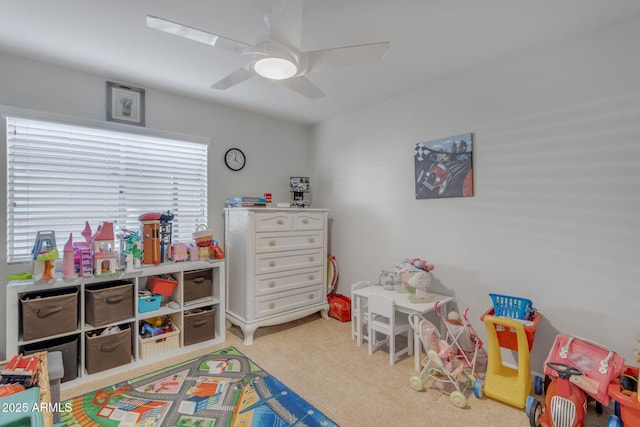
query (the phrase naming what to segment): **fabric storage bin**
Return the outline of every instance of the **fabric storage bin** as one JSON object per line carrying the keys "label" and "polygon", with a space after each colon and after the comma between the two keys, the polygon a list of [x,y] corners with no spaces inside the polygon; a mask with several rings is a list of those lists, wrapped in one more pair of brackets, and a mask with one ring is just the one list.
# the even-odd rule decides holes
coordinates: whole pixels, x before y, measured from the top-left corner
{"label": "fabric storage bin", "polygon": [[79,288],[68,288],[51,291],[26,294],[21,297],[23,341],[27,341],[44,337],[51,336],[73,331],[78,328],[78,300]]}
{"label": "fabric storage bin", "polygon": [[133,307],[134,306],[133,299],[134,287],[133,283],[125,282],[113,282],[85,288],[85,322],[95,327],[101,326],[131,318],[134,312]]}
{"label": "fabric storage bin", "polygon": [[85,365],[87,373],[91,374],[123,365],[127,364],[131,362],[131,330],[128,324],[120,325],[121,331],[105,335],[95,336],[85,335]]}
{"label": "fabric storage bin", "polygon": [[179,337],[180,331],[175,324],[172,327],[173,331],[147,338],[138,337],[139,341],[139,348],[140,358],[144,358],[156,353],[173,350],[180,346]]}
{"label": "fabric storage bin", "polygon": [[138,297],[138,313],[144,313],[154,311],[159,309],[162,301],[162,295],[148,295],[150,296]]}
{"label": "fabric storage bin", "polygon": [[193,310],[191,313],[185,312],[183,329],[184,335],[184,346],[212,339],[215,337],[215,309],[212,307],[208,307],[203,309]]}
{"label": "fabric storage bin", "polygon": [[171,297],[178,282],[173,277],[166,275],[159,275],[157,276],[152,276],[148,277],[146,286],[152,293]]}
{"label": "fabric storage bin", "polygon": [[204,298],[210,298],[213,296],[212,291],[212,269],[203,269],[184,273],[184,284],[183,299],[185,303]]}
{"label": "fabric storage bin", "polygon": [[78,347],[80,335],[75,335],[71,336],[25,345],[20,349],[21,354],[28,355],[43,351],[51,352],[58,351],[62,352],[62,361],[64,369],[64,374],[61,380],[62,383],[76,379],[78,376],[78,368],[79,358]]}

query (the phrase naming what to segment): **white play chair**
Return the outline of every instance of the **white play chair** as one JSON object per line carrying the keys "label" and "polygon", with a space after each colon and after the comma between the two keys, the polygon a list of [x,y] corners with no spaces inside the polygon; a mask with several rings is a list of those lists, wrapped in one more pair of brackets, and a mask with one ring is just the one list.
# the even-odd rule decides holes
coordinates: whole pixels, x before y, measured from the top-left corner
{"label": "white play chair", "polygon": [[[368,341],[368,336],[367,332],[368,328],[368,309],[367,298],[356,296],[352,293],[358,289],[365,288],[372,285],[370,281],[359,281],[351,285],[352,314],[351,325],[351,338],[357,340],[357,344],[359,345],[364,341]],[[360,319],[361,328],[358,331],[358,319]],[[356,297],[359,301],[359,311]]]}
{"label": "white play chair", "polygon": [[[395,309],[395,304],[393,300],[383,295],[377,294],[373,294],[369,297],[368,306],[368,334],[369,338],[368,347],[370,356],[376,350],[384,344],[388,344],[390,359],[391,366],[404,354],[411,356],[413,353],[413,330],[406,314],[397,313]],[[396,351],[396,336],[406,334],[407,338],[407,346]],[[383,334],[387,337],[378,342],[378,334]]]}

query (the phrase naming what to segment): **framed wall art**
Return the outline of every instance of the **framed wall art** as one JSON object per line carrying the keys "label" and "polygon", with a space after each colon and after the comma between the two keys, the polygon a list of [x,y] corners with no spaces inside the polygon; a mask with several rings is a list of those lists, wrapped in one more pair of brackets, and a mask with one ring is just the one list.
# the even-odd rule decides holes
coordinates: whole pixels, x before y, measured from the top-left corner
{"label": "framed wall art", "polygon": [[107,120],[110,121],[135,125],[141,126],[145,126],[145,90],[124,85],[112,82],[107,82]]}
{"label": "framed wall art", "polygon": [[472,134],[468,133],[416,144],[414,152],[415,178],[415,189],[416,199],[423,199],[457,197],[468,197],[473,196],[473,178],[472,157],[473,147]]}

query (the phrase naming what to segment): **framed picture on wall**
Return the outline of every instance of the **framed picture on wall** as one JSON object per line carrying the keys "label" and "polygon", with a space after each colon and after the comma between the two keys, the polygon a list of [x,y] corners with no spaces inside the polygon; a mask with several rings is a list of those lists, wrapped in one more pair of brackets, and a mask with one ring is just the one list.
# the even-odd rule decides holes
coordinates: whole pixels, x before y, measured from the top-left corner
{"label": "framed picture on wall", "polygon": [[473,147],[472,134],[468,133],[416,144],[414,152],[415,178],[415,189],[416,199],[423,199],[473,196],[473,178],[472,157]]}
{"label": "framed picture on wall", "polygon": [[116,122],[141,126],[145,126],[145,90],[108,81],[107,84],[107,120]]}

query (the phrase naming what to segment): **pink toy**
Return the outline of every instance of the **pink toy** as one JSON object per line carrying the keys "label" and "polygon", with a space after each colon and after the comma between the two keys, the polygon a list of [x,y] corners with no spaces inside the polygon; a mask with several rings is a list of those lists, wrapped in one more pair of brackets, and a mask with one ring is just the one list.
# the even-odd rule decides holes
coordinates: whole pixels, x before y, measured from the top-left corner
{"label": "pink toy", "polygon": [[188,247],[188,252],[190,261],[198,261],[199,259],[199,251],[197,246],[193,244],[189,244]]}
{"label": "pink toy", "polygon": [[187,245],[184,243],[174,243],[172,246],[172,252],[171,250],[172,256],[174,261],[179,262],[186,261],[188,258],[188,252]]}
{"label": "pink toy", "polygon": [[74,279],[78,277],[75,270],[74,251],[72,239],[72,233],[70,233],[69,240],[64,244],[63,259],[63,279]]}
{"label": "pink toy", "polygon": [[426,261],[419,258],[414,258],[407,261],[414,266],[423,270],[427,272],[432,271],[435,267],[434,265],[430,264]]}
{"label": "pink toy", "polygon": [[103,222],[98,227],[92,239],[93,243],[94,271],[94,275],[109,274],[116,274],[117,254],[114,250],[115,244],[115,238],[113,228],[113,223],[109,222]]}

